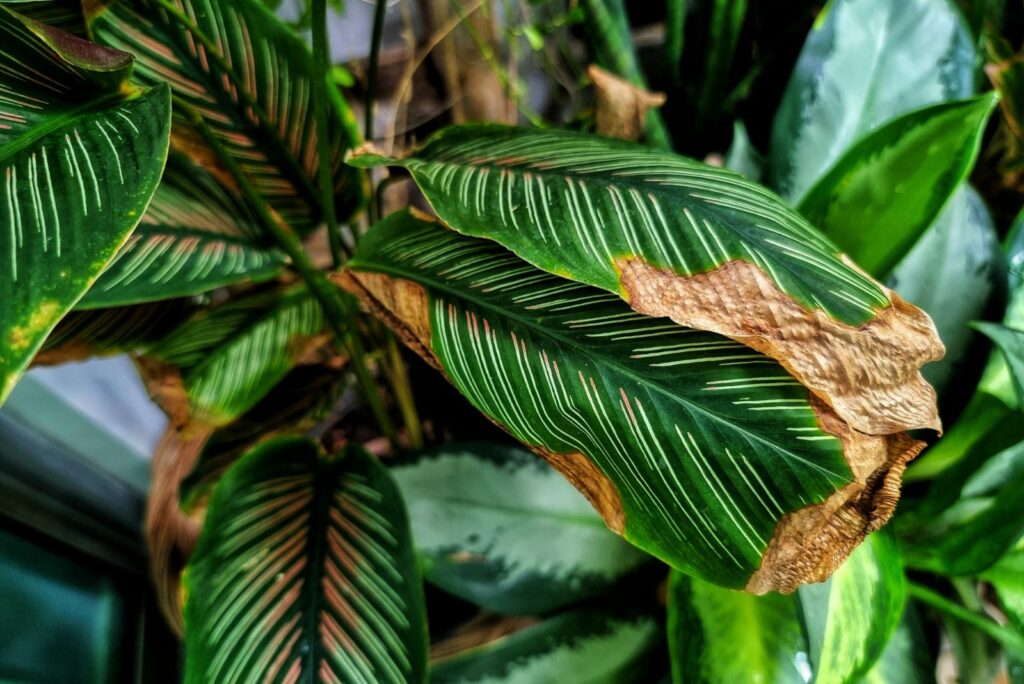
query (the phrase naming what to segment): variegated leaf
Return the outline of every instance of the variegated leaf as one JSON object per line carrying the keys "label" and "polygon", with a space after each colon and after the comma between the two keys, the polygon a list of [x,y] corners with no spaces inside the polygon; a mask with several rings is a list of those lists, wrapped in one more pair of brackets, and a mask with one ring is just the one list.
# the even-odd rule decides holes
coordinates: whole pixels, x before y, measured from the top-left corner
{"label": "variegated leaf", "polygon": [[30,21],[0,5],[0,404],[57,322],[79,300],[138,223],[158,183],[166,157],[170,124],[170,96],[164,85],[143,93],[123,86],[131,70],[131,55],[94,45],[57,30]]}
{"label": "variegated leaf", "polygon": [[399,212],[367,233],[340,282],[356,292],[486,415],[550,461],[587,495],[610,527],[630,541],[676,567],[718,584],[753,591],[792,590],[801,582],[825,578],[870,529],[880,526],[891,514],[903,465],[922,445],[903,436],[875,437],[853,431],[773,360],[728,339],[636,313],[612,294],[542,272],[489,241],[471,239]]}
{"label": "variegated leaf", "polygon": [[494,444],[450,444],[391,469],[409,507],[416,548],[423,559],[425,578],[439,587],[493,612],[524,615],[545,613],[603,592],[648,558],[610,532],[586,500],[542,460],[527,451]]}
{"label": "variegated leaf", "polygon": [[318,303],[304,286],[283,292],[273,291],[248,296],[201,313],[152,348],[148,355],[181,371],[187,402],[187,414],[192,422],[214,427],[227,425],[250,409],[281,380],[303,355],[324,326],[323,315]]}
{"label": "variegated leaf", "polygon": [[970,33],[957,7],[949,0],[833,0],[824,7],[808,37],[782,101],[773,126],[769,173],[771,184],[784,197],[795,202],[863,135],[900,115],[928,105],[968,97],[974,92],[976,53]]}
{"label": "variegated leaf", "polygon": [[322,454],[314,442],[298,438],[279,438],[257,447],[231,468],[214,491],[199,541],[184,574],[186,643],[185,682],[200,684],[262,681],[402,684],[426,681],[426,627],[422,588],[410,539],[406,513],[398,491],[383,467],[361,447],[350,447],[333,457]]}
{"label": "variegated leaf", "polygon": [[971,99],[938,104],[912,112],[889,122],[867,135],[845,152],[836,163],[805,195],[798,207],[802,214],[840,246],[844,253],[873,275],[883,278],[910,249],[933,222],[974,166],[988,119],[997,101],[991,93]]}
{"label": "variegated leaf", "polygon": [[357,165],[396,164],[407,167],[441,219],[456,231],[495,240],[542,270],[617,293],[640,313],[669,317],[681,325],[726,335],[777,359],[855,429],[870,434],[887,434],[918,427],[940,427],[933,389],[920,377],[919,366],[941,357],[943,349],[929,318],[843,259],[837,248],[773,193],[730,172],[658,150],[569,131],[521,129],[486,125],[447,128],[406,159],[387,159],[371,153],[353,158]]}
{"label": "variegated leaf", "polygon": [[[252,180],[258,192],[277,210],[284,220],[297,231],[317,225],[321,215],[321,198],[317,183],[319,163],[316,121],[312,114],[313,61],[309,49],[258,0],[115,0],[93,5],[88,20],[95,40],[136,55],[136,78],[145,83],[169,83],[175,95],[197,109],[225,147]],[[332,127],[328,135],[338,215],[346,218],[359,204],[362,191],[356,174],[343,166],[343,155],[357,137],[352,116],[340,97],[333,98]]]}
{"label": "variegated leaf", "polygon": [[266,280],[279,274],[286,262],[282,253],[261,243],[259,220],[246,201],[231,189],[221,184],[208,171],[175,152],[170,157],[161,183],[139,227],[79,304],[78,308],[104,308],[199,294],[227,285]]}
{"label": "variegated leaf", "polygon": [[430,681],[434,684],[471,684],[475,682],[494,684],[536,684],[542,682],[570,681],[591,684],[646,684],[657,680],[663,662],[657,656],[662,647],[663,637],[660,624],[648,613],[590,609],[566,612],[467,650],[432,661]]}

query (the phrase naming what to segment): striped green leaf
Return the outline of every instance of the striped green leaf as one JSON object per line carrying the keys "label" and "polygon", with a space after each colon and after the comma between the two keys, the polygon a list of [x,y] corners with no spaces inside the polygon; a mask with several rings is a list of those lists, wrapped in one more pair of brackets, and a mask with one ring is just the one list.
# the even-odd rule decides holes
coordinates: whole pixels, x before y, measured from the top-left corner
{"label": "striped green leaf", "polygon": [[809,643],[810,660],[815,682],[819,684],[854,682],[869,672],[884,650],[899,622],[906,606],[906,583],[899,548],[891,536],[882,533],[871,535],[827,582],[801,587],[798,594]]}
{"label": "striped green leaf", "polygon": [[800,610],[796,597],[774,594],[758,597],[722,588],[673,572],[670,579],[668,605],[668,635],[674,682],[680,684],[805,684],[811,677],[807,643],[800,620]]}
{"label": "striped green leaf", "polygon": [[[290,226],[300,231],[316,225],[321,217],[321,199],[317,183],[319,163],[316,120],[312,115],[313,60],[307,47],[258,0],[118,0],[93,6],[88,21],[97,41],[136,55],[135,77],[143,83],[169,83],[175,95],[199,111],[224,146],[252,180],[256,188]],[[343,165],[344,154],[356,137],[352,116],[338,96],[328,137],[338,213],[344,218],[358,206],[361,190],[357,176]]]}
{"label": "striped green leaf", "polygon": [[158,183],[167,152],[170,123],[170,98],[166,87],[156,87],[144,93],[121,87],[131,70],[131,55],[103,48],[28,20],[0,5],[0,303],[0,403],[5,399],[49,332],[86,291],[138,223]]}
{"label": "striped green leaf", "polygon": [[922,374],[940,392],[955,380],[962,365],[969,361],[968,352],[976,335],[966,324],[981,317],[994,290],[1001,261],[998,238],[993,220],[983,200],[973,188],[964,183],[956,192],[939,216],[925,232],[919,241],[894,269],[887,281],[887,285],[931,316],[947,351],[945,358],[922,368]]}
{"label": "striped green leaf", "polygon": [[318,303],[303,286],[282,292],[275,290],[248,296],[200,313],[150,350],[150,356],[181,370],[188,401],[188,413],[191,420],[212,427],[224,426],[244,414],[285,377],[324,326],[323,315]]}
{"label": "striped green leaf", "polygon": [[240,456],[260,441],[277,434],[300,434],[311,428],[331,409],[343,386],[342,375],[339,371],[321,364],[298,365],[256,404],[232,423],[215,431],[204,444],[194,467],[180,487],[181,508],[187,512],[195,511],[205,505],[213,488],[223,475]]}
{"label": "striped green leaf", "polygon": [[185,682],[315,681],[401,684],[426,681],[426,628],[422,589],[400,494],[384,468],[362,448],[350,447],[333,457],[322,454],[315,443],[301,438],[279,438],[257,447],[231,468],[214,491],[199,541],[184,574],[186,642]]}
{"label": "striped green leaf", "polygon": [[[933,391],[921,377],[917,368],[943,353],[928,316],[903,302],[840,256],[838,248],[771,192],[733,173],[655,149],[569,131],[522,129],[488,125],[469,125],[445,129],[409,157],[399,160],[368,153],[352,159],[357,165],[398,164],[408,169],[443,222],[459,232],[494,240],[545,271],[616,293],[642,314],[668,317],[682,325],[727,335],[781,361],[802,382],[831,405],[852,427],[869,434],[887,434],[915,427],[939,427]],[[844,363],[821,362],[840,357]]]}
{"label": "striped green leaf", "polygon": [[427,581],[493,612],[518,614],[545,613],[606,591],[614,582],[644,562],[645,556],[610,532],[588,502],[553,469],[528,451],[491,444],[448,445],[391,470],[409,508],[415,544],[423,562]]}
{"label": "striped green leaf", "polygon": [[465,684],[485,682],[496,684],[536,684],[540,682],[569,681],[590,684],[645,684],[656,680],[660,663],[657,658],[663,639],[661,627],[655,619],[644,613],[592,609],[568,612],[448,658],[432,662],[430,681],[434,684]]}
{"label": "striped green leaf", "polygon": [[959,12],[950,0],[831,0],[821,12],[803,48],[773,125],[769,175],[772,187],[794,203],[863,135],[899,115],[924,106],[967,97],[973,93],[976,55],[970,33]]}
{"label": "striped green leaf", "polygon": [[795,596],[771,595],[756,597],[724,589],[674,573],[669,587],[669,649],[672,657],[674,681],[680,683],[732,684],[769,682],[778,683],[854,684],[871,670],[885,650],[904,610],[906,590],[896,543],[882,535],[874,535],[860,547],[826,584],[803,586]]}
{"label": "striped green leaf", "polygon": [[977,157],[985,126],[997,100],[991,93],[973,99],[937,104],[899,117],[867,135],[847,150],[804,196],[799,205],[800,212],[837,244],[852,260],[877,277],[884,277],[910,249],[937,217],[955,191],[968,176]]}
{"label": "striped green leaf", "polygon": [[79,304],[78,308],[104,308],[200,294],[222,286],[267,280],[279,274],[286,261],[280,251],[261,245],[259,221],[244,199],[220,183],[202,167],[176,153],[171,155],[161,183],[139,227]]}
{"label": "striped green leaf", "polygon": [[[630,541],[676,567],[717,584],[761,592],[771,589],[790,591],[800,582],[824,578],[868,529],[881,525],[890,513],[903,463],[920,447],[904,437],[869,437],[851,430],[775,362],[732,340],[636,313],[613,294],[543,273],[491,242],[473,239],[399,212],[367,233],[341,282],[355,291],[485,414],[560,469],[599,509],[607,524]],[[830,527],[815,506],[825,501],[848,522]],[[806,515],[815,519],[796,544],[786,530]],[[869,472],[875,484],[865,488],[861,479]]]}

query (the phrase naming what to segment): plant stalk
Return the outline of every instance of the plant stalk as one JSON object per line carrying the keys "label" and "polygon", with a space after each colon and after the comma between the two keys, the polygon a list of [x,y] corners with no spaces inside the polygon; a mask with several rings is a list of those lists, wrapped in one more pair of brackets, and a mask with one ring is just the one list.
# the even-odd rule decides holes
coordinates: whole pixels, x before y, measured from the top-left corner
{"label": "plant stalk", "polygon": [[335,269],[340,268],[344,261],[344,248],[342,244],[335,206],[329,135],[330,130],[326,89],[330,62],[329,39],[327,33],[327,13],[326,0],[312,0],[312,35],[314,66],[315,75],[312,92],[317,135],[319,183],[321,192],[323,216],[328,231],[329,243]]}
{"label": "plant stalk", "polygon": [[314,266],[297,235],[279,220],[253,186],[247,175],[238,164],[224,149],[219,139],[213,133],[197,110],[179,98],[175,98],[175,106],[188,117],[190,121],[218,156],[256,210],[263,226],[292,261],[292,265],[306,283],[314,297],[319,301],[329,325],[340,343],[344,345],[351,358],[353,368],[366,400],[382,431],[397,450],[398,444],[395,431],[377,387],[365,364],[365,352],[356,332],[350,324],[355,312],[348,301],[338,289],[329,282],[325,275]]}
{"label": "plant stalk", "polygon": [[909,581],[908,586],[908,595],[932,607],[946,615],[973,627],[995,640],[1015,657],[1024,659],[1024,638],[987,617],[966,608],[948,599],[931,589]]}
{"label": "plant stalk", "polygon": [[364,137],[367,142],[372,142],[373,138],[374,118],[374,104],[376,100],[376,93],[380,55],[385,19],[387,0],[377,0],[373,23],[369,61],[364,120]]}

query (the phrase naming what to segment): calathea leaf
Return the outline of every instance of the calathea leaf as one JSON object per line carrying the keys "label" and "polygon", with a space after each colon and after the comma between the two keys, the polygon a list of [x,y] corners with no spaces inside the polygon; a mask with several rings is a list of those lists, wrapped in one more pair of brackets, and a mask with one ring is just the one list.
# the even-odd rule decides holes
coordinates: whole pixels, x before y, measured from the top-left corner
{"label": "calathea leaf", "polygon": [[544,613],[601,593],[647,558],[610,532],[588,502],[553,469],[528,451],[495,444],[450,444],[391,469],[409,507],[416,547],[423,561],[425,578],[445,590],[491,611],[524,615]]}
{"label": "calathea leaf", "polygon": [[[316,122],[312,114],[313,61],[307,47],[258,0],[115,0],[92,5],[88,21],[96,41],[134,54],[137,61],[135,77],[144,83],[169,83],[176,96],[197,109],[225,147],[252,180],[257,190],[293,229],[304,230],[319,223],[321,200],[316,181],[319,165]],[[357,176],[343,165],[343,156],[356,137],[351,114],[337,96],[328,134],[333,157],[328,161],[333,172],[339,216],[346,217],[358,206],[361,190]]]}
{"label": "calathea leaf", "polygon": [[0,0],[0,4],[30,19],[78,36],[85,36],[84,21],[81,2],[74,0]]}
{"label": "calathea leaf", "polygon": [[[286,375],[311,346],[323,342],[316,339],[324,326],[322,311],[313,296],[302,285],[283,292],[274,290],[245,297],[201,313],[152,348],[148,355],[157,361],[175,368],[182,374],[184,396],[163,396],[166,410],[174,416],[187,416],[188,422],[213,427],[223,426],[233,421],[250,409]],[[185,400],[186,406],[174,405]]]}
{"label": "calathea leaf", "polygon": [[422,589],[410,540],[407,517],[399,492],[383,467],[361,447],[350,447],[333,457],[322,454],[315,443],[301,438],[278,438],[257,447],[230,469],[213,493],[200,539],[184,575],[186,641],[185,682],[282,681],[375,682],[398,684],[426,681],[426,628]]}
{"label": "calathea leaf", "polygon": [[352,159],[357,165],[398,164],[408,169],[442,220],[457,231],[495,240],[543,270],[619,294],[641,313],[668,317],[683,326],[722,333],[778,360],[854,428],[868,434],[888,434],[915,427],[940,427],[933,390],[918,373],[922,364],[942,357],[942,346],[927,315],[906,303],[841,258],[839,250],[774,194],[730,172],[640,145],[567,131],[520,129],[486,125],[446,128],[408,158],[395,160],[368,153]]}
{"label": "calathea leaf", "polygon": [[491,242],[469,238],[399,212],[370,230],[340,281],[357,294],[486,415],[543,456],[588,497],[612,529],[673,566],[717,584],[754,591],[792,591],[800,582],[824,579],[869,530],[880,526],[891,515],[903,466],[922,446],[903,435],[875,437],[852,430],[775,362],[732,340],[636,313],[613,294],[543,273]]}
{"label": "calathea leaf", "polygon": [[100,47],[25,18],[0,5],[0,227],[0,403],[6,398],[19,376],[58,321],[79,300],[138,223],[158,183],[167,153],[170,123],[170,96],[164,85],[143,93],[123,86],[132,68],[131,55]]}
{"label": "calathea leaf", "polygon": [[901,116],[867,135],[849,149],[807,193],[798,205],[801,213],[837,244],[846,255],[875,276],[884,277],[908,251],[935,219],[973,167],[988,118],[997,101],[991,93],[973,99],[939,104]]}
{"label": "calathea leaf", "polygon": [[179,153],[172,153],[163,178],[139,227],[79,304],[78,308],[97,308],[126,305],[199,294],[227,285],[266,280],[279,274],[286,260],[281,253],[262,244],[259,221],[246,201],[230,188],[221,184],[208,172]]}
{"label": "calathea leaf", "polygon": [[899,115],[924,106],[967,97],[973,93],[976,57],[972,37],[957,8],[948,0],[833,0],[825,6],[805,44],[774,121],[769,171],[772,185],[784,197],[795,202],[863,135]]}
{"label": "calathea leaf", "polygon": [[659,660],[656,656],[662,646],[663,637],[661,627],[650,614],[638,611],[588,609],[563,613],[483,644],[443,658],[432,659],[430,681],[435,684],[468,684],[481,681],[512,684],[518,682],[551,682],[569,677],[571,681],[591,684],[640,684],[657,680]]}
{"label": "calathea leaf", "polygon": [[668,638],[674,681],[678,684],[732,684],[764,682],[775,684],[805,684],[811,677],[807,643],[800,620],[799,604],[795,596],[771,594],[760,597],[717,587],[674,571],[670,578],[668,605]]}

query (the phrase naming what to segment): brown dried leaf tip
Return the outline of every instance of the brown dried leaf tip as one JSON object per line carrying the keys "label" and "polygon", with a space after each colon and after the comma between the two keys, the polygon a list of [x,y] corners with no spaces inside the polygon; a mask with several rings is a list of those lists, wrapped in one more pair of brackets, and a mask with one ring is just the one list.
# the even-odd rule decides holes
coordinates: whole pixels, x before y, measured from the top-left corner
{"label": "brown dried leaf tip", "polygon": [[650,109],[662,106],[666,100],[664,93],[653,93],[643,89],[626,80],[595,65],[588,67],[588,75],[595,87],[595,116],[596,130],[601,135],[633,141],[639,140],[643,133],[647,114]]}

